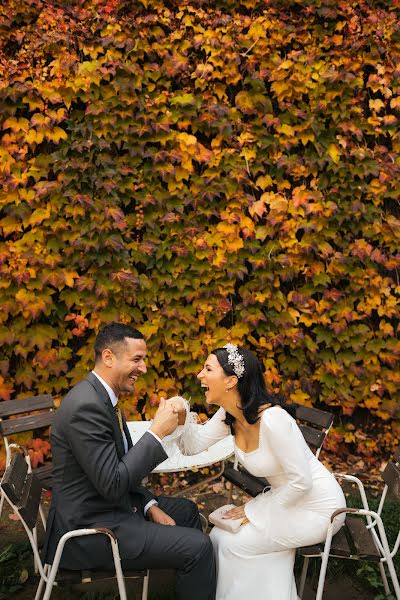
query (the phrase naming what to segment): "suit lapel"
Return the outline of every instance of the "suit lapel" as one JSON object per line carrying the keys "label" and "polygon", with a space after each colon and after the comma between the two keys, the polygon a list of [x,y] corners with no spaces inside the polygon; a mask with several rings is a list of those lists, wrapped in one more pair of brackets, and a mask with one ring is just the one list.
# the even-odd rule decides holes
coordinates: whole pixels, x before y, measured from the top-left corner
{"label": "suit lapel", "polygon": [[[91,384],[94,387],[100,398],[107,408],[110,418],[110,423],[112,427],[114,440],[116,444],[117,453],[119,458],[125,455],[125,451],[122,434],[119,425],[118,418],[116,414],[110,398],[106,390],[102,384],[93,373],[89,373],[86,378]],[[124,431],[126,434],[125,429],[126,425],[124,423]]]}

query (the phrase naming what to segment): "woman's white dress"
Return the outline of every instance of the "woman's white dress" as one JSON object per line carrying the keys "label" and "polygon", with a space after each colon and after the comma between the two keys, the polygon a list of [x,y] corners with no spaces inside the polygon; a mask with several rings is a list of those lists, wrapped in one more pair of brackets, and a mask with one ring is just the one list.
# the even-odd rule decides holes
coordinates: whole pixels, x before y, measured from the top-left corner
{"label": "woman's white dress", "polygon": [[[345,500],[341,489],[334,477],[310,451],[294,419],[282,408],[276,406],[265,410],[261,416],[259,446],[256,450],[246,453],[235,446],[235,454],[241,464],[253,475],[267,478],[272,488],[251,500],[245,506],[245,513],[249,521],[236,534],[214,527],[210,535],[213,543],[217,561],[218,578],[216,600],[242,600],[246,597],[252,600],[297,600],[293,570],[296,548],[321,542],[325,538],[331,514],[337,509],[345,506]],[[229,427],[224,423],[225,411],[221,408],[204,426],[191,427],[185,431],[179,443],[182,453],[194,454],[204,450],[214,443],[230,434]],[[344,523],[338,519],[336,530]]]}

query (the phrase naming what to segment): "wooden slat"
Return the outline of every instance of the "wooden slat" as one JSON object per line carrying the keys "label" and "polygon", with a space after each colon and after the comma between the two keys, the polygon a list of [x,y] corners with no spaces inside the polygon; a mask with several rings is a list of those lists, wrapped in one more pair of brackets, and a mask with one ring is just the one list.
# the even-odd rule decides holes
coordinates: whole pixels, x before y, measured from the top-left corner
{"label": "wooden slat", "polygon": [[24,458],[18,453],[14,453],[10,463],[6,470],[2,481],[1,486],[8,497],[13,504],[19,505],[22,496],[25,482],[27,476],[28,466]]}
{"label": "wooden slat", "polygon": [[39,413],[22,417],[18,417],[14,419],[10,419],[5,421],[0,421],[0,432],[5,436],[32,430],[51,425],[52,422],[55,415],[55,411],[46,411],[48,412]]}
{"label": "wooden slat", "polygon": [[400,499],[400,467],[393,462],[389,462],[386,467],[382,475],[383,479],[388,487],[390,492],[395,498]]}
{"label": "wooden slat", "polygon": [[47,394],[45,395],[41,395],[18,399],[0,402],[0,418],[2,418],[20,414],[40,410],[54,408],[54,403],[52,395]]}
{"label": "wooden slat", "polygon": [[315,448],[320,448],[326,436],[326,434],[322,431],[317,430],[303,424],[299,424],[299,427],[307,444]]}
{"label": "wooden slat", "polygon": [[33,470],[33,471],[35,475],[39,480],[44,488],[48,489],[48,485],[45,485],[52,481],[52,470],[53,466],[52,462],[46,462],[45,464]]}
{"label": "wooden slat", "polygon": [[33,529],[36,525],[42,489],[42,487],[39,481],[33,473],[28,474],[24,484],[23,495],[19,507],[21,516],[25,521],[29,528]]}
{"label": "wooden slat", "polygon": [[381,558],[381,556],[375,544],[370,532],[366,527],[366,523],[363,519],[352,516],[347,516],[346,521],[346,526],[351,536],[358,558],[370,561],[379,562]]}
{"label": "wooden slat", "polygon": [[296,409],[296,419],[303,421],[308,424],[319,428],[328,429],[332,423],[334,418],[331,413],[310,407],[298,405]]}
{"label": "wooden slat", "polygon": [[261,493],[265,487],[269,487],[269,483],[265,479],[257,478],[246,472],[241,469],[237,470],[232,467],[226,467],[223,474],[226,479],[243,490],[250,495],[254,497]]}

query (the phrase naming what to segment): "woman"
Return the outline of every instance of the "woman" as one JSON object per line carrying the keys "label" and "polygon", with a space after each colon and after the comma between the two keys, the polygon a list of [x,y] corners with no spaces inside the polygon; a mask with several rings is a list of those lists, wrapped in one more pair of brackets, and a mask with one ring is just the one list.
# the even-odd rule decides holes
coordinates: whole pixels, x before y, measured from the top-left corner
{"label": "woman", "polygon": [[[255,356],[245,348],[229,344],[210,353],[198,377],[205,392],[206,404],[215,404],[221,407],[204,426],[187,428],[179,442],[182,453],[193,454],[202,451],[232,432],[234,436],[235,453],[240,463],[253,475],[267,478],[272,488],[226,514],[226,518],[248,518],[236,534],[214,526],[211,536],[217,559],[218,579],[216,600],[242,600],[245,596],[257,600],[297,600],[293,569],[296,548],[321,542],[325,538],[331,514],[337,509],[345,506],[345,500],[341,489],[332,474],[317,460],[308,447],[296,423],[285,406],[266,392],[261,366]],[[344,523],[338,519],[337,529]]]}

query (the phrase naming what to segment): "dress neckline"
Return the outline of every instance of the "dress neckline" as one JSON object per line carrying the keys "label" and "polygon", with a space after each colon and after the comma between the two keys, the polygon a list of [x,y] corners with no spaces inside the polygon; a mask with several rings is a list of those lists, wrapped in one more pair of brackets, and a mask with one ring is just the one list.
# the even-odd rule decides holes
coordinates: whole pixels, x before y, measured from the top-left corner
{"label": "dress neckline", "polygon": [[265,409],[262,414],[260,418],[260,424],[258,438],[258,447],[253,450],[247,452],[238,447],[235,441],[235,436],[233,436],[233,440],[235,448],[241,453],[246,455],[250,455],[255,453],[259,451],[261,447],[261,430],[263,422],[262,415],[269,409]]}

